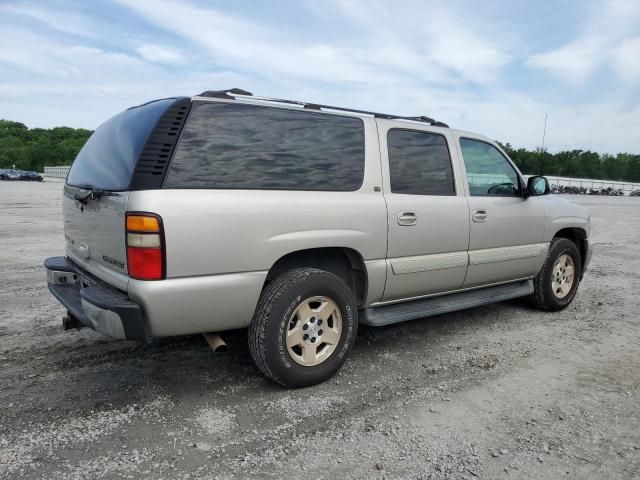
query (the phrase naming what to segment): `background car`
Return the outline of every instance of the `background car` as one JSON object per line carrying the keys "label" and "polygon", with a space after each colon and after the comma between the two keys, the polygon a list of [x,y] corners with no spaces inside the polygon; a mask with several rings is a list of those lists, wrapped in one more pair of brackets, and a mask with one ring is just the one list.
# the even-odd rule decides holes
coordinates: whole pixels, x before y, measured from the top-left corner
{"label": "background car", "polygon": [[32,171],[26,171],[14,169],[0,169],[0,180],[6,180],[13,181],[17,180],[28,181],[36,181],[40,182],[43,181],[43,177],[39,173]]}

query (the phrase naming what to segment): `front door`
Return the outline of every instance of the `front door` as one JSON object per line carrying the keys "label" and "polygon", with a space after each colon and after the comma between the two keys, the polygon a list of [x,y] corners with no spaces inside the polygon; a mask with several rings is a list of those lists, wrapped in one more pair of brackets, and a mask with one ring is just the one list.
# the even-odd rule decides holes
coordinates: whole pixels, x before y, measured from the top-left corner
{"label": "front door", "polygon": [[380,134],[388,218],[387,280],[382,301],[390,301],[455,290],[462,287],[467,269],[467,252],[469,236],[469,216],[459,162],[452,162],[448,137],[439,129],[417,126],[409,128],[399,128],[386,120],[377,120]]}
{"label": "front door", "polygon": [[459,148],[464,162],[468,187],[468,198],[470,217],[469,266],[464,284],[465,288],[502,282],[529,277],[537,274],[543,264],[548,248],[548,244],[543,243],[545,224],[544,209],[539,199],[535,197],[524,198],[522,194],[523,183],[519,175],[509,160],[492,144],[480,139],[460,137]]}

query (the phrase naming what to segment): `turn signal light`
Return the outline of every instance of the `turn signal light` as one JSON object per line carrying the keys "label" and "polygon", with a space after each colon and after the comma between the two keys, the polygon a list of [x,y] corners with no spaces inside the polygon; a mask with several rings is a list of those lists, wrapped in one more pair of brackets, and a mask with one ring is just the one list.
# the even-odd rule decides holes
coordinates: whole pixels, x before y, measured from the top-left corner
{"label": "turn signal light", "polygon": [[147,213],[133,213],[126,216],[126,234],[127,256],[128,273],[131,278],[142,280],[159,280],[165,278],[165,254],[164,237],[161,218],[155,214]]}
{"label": "turn signal light", "polygon": [[160,232],[160,223],[158,218],[154,216],[136,215],[127,215],[127,231],[144,232]]}

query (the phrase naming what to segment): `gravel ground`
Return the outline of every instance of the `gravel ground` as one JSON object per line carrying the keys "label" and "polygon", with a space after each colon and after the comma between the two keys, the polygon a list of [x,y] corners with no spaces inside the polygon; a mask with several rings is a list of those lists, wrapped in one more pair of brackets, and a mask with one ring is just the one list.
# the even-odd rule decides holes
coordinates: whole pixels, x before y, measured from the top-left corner
{"label": "gravel ground", "polygon": [[201,336],[161,339],[146,345],[112,340],[89,330],[63,332],[61,325],[62,308],[47,291],[42,260],[62,253],[61,183],[0,183],[0,478],[324,478],[438,479],[443,478],[596,478],[619,479],[640,478],[640,329],[637,322],[640,309],[640,198],[572,197],[591,209],[596,253],[574,303],[561,313],[541,313],[513,301],[379,329],[362,328],[353,354],[338,376],[323,385],[295,391],[284,390],[264,379],[252,364],[244,331],[227,334],[230,353],[213,354]]}

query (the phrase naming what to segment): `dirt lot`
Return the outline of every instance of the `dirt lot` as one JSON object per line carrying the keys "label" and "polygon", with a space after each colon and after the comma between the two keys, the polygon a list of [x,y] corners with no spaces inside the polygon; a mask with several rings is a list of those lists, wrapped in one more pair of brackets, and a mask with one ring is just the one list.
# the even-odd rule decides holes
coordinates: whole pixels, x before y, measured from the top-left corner
{"label": "dirt lot", "polygon": [[147,345],[111,340],[89,330],[63,332],[61,325],[62,308],[47,291],[42,262],[45,257],[62,254],[61,183],[0,183],[0,478],[400,478],[417,479],[460,478],[595,478],[618,479],[640,478],[640,292],[640,198],[572,197],[591,208],[596,253],[573,306],[558,314],[541,313],[510,302],[379,329],[361,329],[353,355],[337,377],[320,386],[294,391],[283,390],[264,379],[252,365],[243,331],[227,336],[232,351],[214,355],[201,337],[162,339]]}

